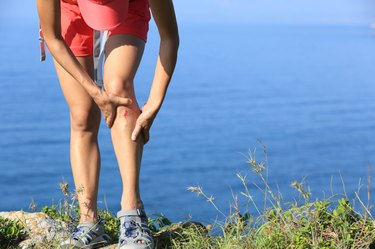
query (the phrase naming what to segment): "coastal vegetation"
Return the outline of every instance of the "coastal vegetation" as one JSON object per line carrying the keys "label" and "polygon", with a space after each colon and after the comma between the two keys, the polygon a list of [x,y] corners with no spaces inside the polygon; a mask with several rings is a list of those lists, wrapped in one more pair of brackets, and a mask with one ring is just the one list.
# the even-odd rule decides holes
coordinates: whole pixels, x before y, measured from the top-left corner
{"label": "coastal vegetation", "polygon": [[0,248],[9,248],[16,247],[17,243],[18,243],[25,237],[26,233],[26,232],[23,226],[16,220],[12,220],[4,218],[0,216]]}
{"label": "coastal vegetation", "polygon": [[[247,181],[247,176],[239,173],[237,175],[243,186],[243,191],[233,196],[233,202],[230,206],[230,211],[227,215],[216,206],[214,197],[204,192],[202,186],[191,186],[187,189],[196,193],[212,205],[213,209],[225,217],[221,220],[217,220],[211,224],[204,224],[192,220],[176,223],[171,222],[168,218],[162,215],[149,217],[149,226],[155,238],[157,248],[190,249],[245,249],[291,248],[300,249],[314,248],[325,249],[334,248],[343,249],[366,248],[375,249],[375,221],[372,215],[370,197],[370,177],[367,182],[368,205],[359,198],[359,193],[355,193],[356,200],[350,200],[346,194],[334,194],[328,198],[312,200],[312,195],[302,182],[295,181],[290,185],[298,193],[292,202],[283,201],[281,194],[271,188],[268,182],[268,162],[266,148],[262,145],[263,153],[263,160],[259,161],[256,157],[256,150],[249,152],[248,163],[250,171],[256,174],[259,181],[255,185],[264,196],[263,204],[259,205],[254,200]],[[77,193],[70,192],[67,182],[61,182],[60,187],[64,196],[58,204],[43,207],[41,211],[53,219],[64,222],[68,230],[73,228],[77,221],[79,210],[77,203]],[[0,217],[0,248],[17,248],[17,243],[28,236],[28,228],[22,223]],[[119,222],[109,210],[99,210],[99,215],[105,222],[105,229],[115,242],[118,238],[118,230]],[[57,248],[61,238],[57,237],[48,242],[44,241],[34,244],[35,248]],[[246,209],[254,212],[242,211],[243,207],[239,205],[239,196],[248,200]],[[353,203],[361,205],[355,208]]]}

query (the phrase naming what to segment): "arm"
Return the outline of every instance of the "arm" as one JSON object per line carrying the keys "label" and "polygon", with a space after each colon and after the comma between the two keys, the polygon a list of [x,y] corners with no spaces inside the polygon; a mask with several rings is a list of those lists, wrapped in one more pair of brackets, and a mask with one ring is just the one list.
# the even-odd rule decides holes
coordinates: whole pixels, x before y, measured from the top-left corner
{"label": "arm", "polygon": [[121,98],[107,93],[98,88],[87,72],[81,65],[65,42],[61,34],[60,2],[60,0],[36,0],[38,13],[40,20],[41,28],[43,32],[44,38],[49,50],[56,61],[74,78],[80,83],[97,104],[103,113],[106,122],[109,127],[111,127],[113,123],[118,105],[128,105],[132,101],[129,99]]}
{"label": "arm", "polygon": [[134,142],[141,131],[142,131],[144,138],[146,144],[149,138],[149,130],[153,121],[161,107],[174,71],[177,59],[177,53],[179,45],[179,39],[177,23],[172,0],[159,0],[157,1],[149,1],[151,10],[160,35],[160,47],[153,81],[148,100],[144,107],[142,109],[142,113],[139,117],[132,135],[132,139]]}
{"label": "arm", "polygon": [[153,82],[148,101],[147,103],[151,105],[156,109],[159,110],[163,101],[176,64],[179,41],[178,29],[173,5],[172,0],[161,0],[157,1],[150,1],[150,7],[160,35],[160,45],[158,58]]}

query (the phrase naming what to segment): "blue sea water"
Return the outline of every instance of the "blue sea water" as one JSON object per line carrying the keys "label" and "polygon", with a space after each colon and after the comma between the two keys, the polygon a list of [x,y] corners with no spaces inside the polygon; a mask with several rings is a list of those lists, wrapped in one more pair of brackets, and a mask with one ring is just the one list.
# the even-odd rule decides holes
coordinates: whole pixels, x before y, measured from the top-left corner
{"label": "blue sea water", "polygon": [[[259,178],[253,174],[247,161],[248,152],[257,147],[257,155],[261,161],[265,159],[259,140],[266,146],[269,166],[269,182],[276,192],[280,191],[286,200],[296,197],[296,191],[289,187],[292,181],[305,179],[315,198],[346,192],[350,199],[355,199],[355,192],[361,187],[360,195],[367,205],[367,179],[374,176],[375,150],[375,83],[374,76],[375,54],[375,32],[366,26],[258,25],[180,25],[181,43],[177,68],[163,107],[152,127],[151,140],[145,148],[141,176],[141,193],[148,213],[162,213],[175,222],[193,217],[197,221],[210,222],[217,217],[222,218],[212,205],[203,198],[187,190],[188,186],[201,186],[208,196],[214,196],[216,205],[225,213],[229,213],[229,202],[233,202],[232,195],[238,195],[240,204],[246,203],[240,192],[245,190],[235,173],[246,174],[250,192],[257,203],[262,203],[263,195],[251,182],[259,183]],[[69,114],[56,77],[50,56],[45,63],[40,63],[37,38],[38,26],[37,22],[9,23],[1,21],[0,32],[8,34],[6,39],[0,39],[0,83],[0,211],[27,209],[32,199],[41,207],[63,199],[58,183],[65,179],[74,190],[69,161]],[[102,124],[100,131],[100,141],[102,161],[99,197],[100,206],[116,212],[119,208],[121,192],[121,182],[107,127]],[[146,100],[153,74],[158,48],[157,32],[152,25],[145,54],[136,79],[136,91],[141,103]],[[375,184],[370,186],[371,204],[375,198]],[[248,211],[255,212],[251,204]]]}

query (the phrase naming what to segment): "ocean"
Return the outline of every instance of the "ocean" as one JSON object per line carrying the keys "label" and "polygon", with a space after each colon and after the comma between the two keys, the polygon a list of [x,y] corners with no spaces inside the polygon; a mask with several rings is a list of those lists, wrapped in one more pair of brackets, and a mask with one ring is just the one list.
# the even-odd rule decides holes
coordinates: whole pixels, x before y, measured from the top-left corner
{"label": "ocean", "polygon": [[[312,193],[312,200],[345,193],[361,209],[355,194],[358,190],[364,204],[374,204],[375,183],[371,183],[368,192],[368,179],[374,182],[375,144],[375,84],[374,76],[375,54],[375,31],[366,26],[334,25],[251,25],[242,24],[209,25],[180,24],[181,41],[178,64],[164,104],[151,130],[151,139],[145,148],[141,173],[141,193],[147,211],[150,215],[162,213],[174,222],[190,219],[208,223],[223,217],[205,197],[196,195],[186,188],[199,185],[224,214],[229,214],[231,204],[237,194],[241,209],[254,213],[254,208],[241,193],[245,190],[237,174],[245,175],[249,190],[256,203],[262,207],[264,195],[253,183],[261,185],[260,178],[252,171],[248,161],[250,151],[261,162],[267,159],[268,181],[271,187],[287,201],[298,199],[298,193],[290,186],[294,180],[303,181]],[[0,41],[1,54],[0,80],[2,86],[0,92],[0,211],[21,210],[29,211],[30,202],[34,202],[39,210],[45,205],[58,204],[63,197],[58,185],[65,180],[74,191],[69,159],[69,112],[57,80],[50,54],[45,62],[39,63],[38,24],[36,20],[28,22],[0,22],[0,31],[5,35]],[[102,121],[99,138],[102,161],[99,197],[99,206],[115,212],[120,209],[121,182],[108,130]],[[151,83],[158,50],[158,35],[155,27],[151,26],[147,47],[135,83],[140,104],[146,101]],[[262,147],[266,147],[266,157]],[[368,200],[369,191],[372,199]]]}

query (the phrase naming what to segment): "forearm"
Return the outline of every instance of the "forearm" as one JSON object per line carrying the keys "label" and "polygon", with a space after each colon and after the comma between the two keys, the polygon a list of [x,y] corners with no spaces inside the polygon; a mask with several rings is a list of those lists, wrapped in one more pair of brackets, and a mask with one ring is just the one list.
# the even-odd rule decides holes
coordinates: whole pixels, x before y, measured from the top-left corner
{"label": "forearm", "polygon": [[100,91],[84,68],[82,67],[65,42],[61,34],[61,15],[60,0],[36,0],[38,13],[40,19],[40,23],[44,38],[48,48],[56,61],[83,86],[90,95],[94,96],[101,92]]}
{"label": "forearm", "polygon": [[178,37],[173,37],[175,38],[161,39],[159,54],[156,66],[154,77],[147,104],[157,111],[159,110],[162,104],[164,99],[175,68],[176,63],[177,59],[177,54],[179,43]]}
{"label": "forearm", "polygon": [[75,57],[62,38],[49,38],[45,36],[45,40],[49,50],[53,56],[56,61],[74,78],[83,86],[90,96],[94,97],[100,94],[100,90],[86,71],[78,61]]}

